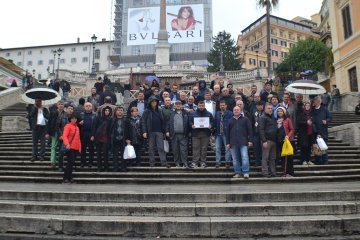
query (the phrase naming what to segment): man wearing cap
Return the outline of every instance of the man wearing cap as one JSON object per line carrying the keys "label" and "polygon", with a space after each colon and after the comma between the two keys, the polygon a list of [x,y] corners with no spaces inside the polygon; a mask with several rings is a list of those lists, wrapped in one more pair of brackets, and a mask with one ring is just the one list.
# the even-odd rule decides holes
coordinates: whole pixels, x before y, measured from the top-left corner
{"label": "man wearing cap", "polygon": [[189,116],[187,112],[182,108],[182,101],[178,99],[175,103],[175,111],[172,112],[170,116],[169,123],[167,126],[167,135],[169,135],[172,143],[172,147],[174,159],[176,167],[183,167],[188,168],[187,158],[188,154],[188,137],[190,128],[189,121]]}

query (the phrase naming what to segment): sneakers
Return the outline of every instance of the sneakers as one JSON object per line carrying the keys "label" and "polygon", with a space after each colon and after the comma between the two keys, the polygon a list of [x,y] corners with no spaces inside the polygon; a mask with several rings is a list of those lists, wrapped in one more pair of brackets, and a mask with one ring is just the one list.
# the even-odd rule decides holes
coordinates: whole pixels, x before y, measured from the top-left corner
{"label": "sneakers", "polygon": [[238,174],[236,174],[232,177],[235,178],[239,178],[242,177]]}
{"label": "sneakers", "polygon": [[249,179],[249,174],[245,173],[247,174],[244,174],[244,179]]}
{"label": "sneakers", "polygon": [[308,164],[305,160],[302,164],[302,165],[307,166]]}
{"label": "sneakers", "polygon": [[192,163],[191,163],[190,167],[193,168],[198,168],[198,164],[194,162]]}
{"label": "sneakers", "polygon": [[206,168],[207,166],[205,162],[202,162],[200,165],[201,168]]}
{"label": "sneakers", "polygon": [[314,165],[314,163],[310,161],[306,164],[310,165]]}

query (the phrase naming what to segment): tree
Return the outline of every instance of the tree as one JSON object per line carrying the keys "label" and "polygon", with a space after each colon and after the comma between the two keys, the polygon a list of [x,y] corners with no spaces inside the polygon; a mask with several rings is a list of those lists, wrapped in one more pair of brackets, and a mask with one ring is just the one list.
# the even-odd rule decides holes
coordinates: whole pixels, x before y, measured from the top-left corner
{"label": "tree", "polygon": [[213,38],[214,42],[213,47],[208,54],[207,59],[209,63],[208,72],[215,72],[220,71],[221,59],[221,52],[223,55],[223,63],[224,69],[229,71],[234,70],[240,70],[241,68],[240,60],[238,50],[239,52],[239,48],[235,42],[232,38],[230,33],[224,32],[219,32],[217,36]]}
{"label": "tree", "polygon": [[255,0],[257,1],[257,5],[262,8],[266,8],[266,22],[267,40],[267,48],[268,72],[268,76],[270,76],[271,72],[271,41],[270,22],[270,14],[273,8],[277,6],[279,2],[279,0]]}
{"label": "tree", "polygon": [[285,57],[282,63],[277,66],[276,73],[279,74],[290,72],[299,72],[311,69],[314,73],[321,72],[329,68],[329,65],[332,65],[332,54],[331,49],[327,47],[324,43],[317,39],[309,38],[305,40],[300,40],[294,48],[291,48],[287,57]]}

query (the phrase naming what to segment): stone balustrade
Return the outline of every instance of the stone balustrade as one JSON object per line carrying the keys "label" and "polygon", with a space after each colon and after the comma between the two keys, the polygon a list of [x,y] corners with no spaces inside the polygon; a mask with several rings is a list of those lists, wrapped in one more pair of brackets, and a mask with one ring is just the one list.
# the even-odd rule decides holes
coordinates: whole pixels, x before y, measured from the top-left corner
{"label": "stone balustrade", "polygon": [[14,87],[7,89],[0,92],[0,110],[15,104],[21,101],[21,96],[24,92],[24,90],[20,87]]}

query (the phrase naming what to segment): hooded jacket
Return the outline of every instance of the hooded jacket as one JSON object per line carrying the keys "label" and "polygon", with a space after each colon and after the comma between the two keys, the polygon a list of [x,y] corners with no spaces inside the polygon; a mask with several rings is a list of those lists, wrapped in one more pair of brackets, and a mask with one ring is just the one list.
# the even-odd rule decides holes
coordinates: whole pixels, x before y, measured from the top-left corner
{"label": "hooded jacket", "polygon": [[[147,107],[144,112],[141,118],[141,123],[142,133],[146,133],[148,134],[152,132],[152,119],[153,117],[154,111],[157,111],[160,117],[160,125],[163,133],[165,133],[166,129],[166,122],[163,113],[159,107],[159,100],[155,97],[153,96],[149,98],[147,105]],[[152,101],[156,101],[157,104],[154,110],[151,107],[151,103]]]}
{"label": "hooded jacket", "polygon": [[[206,84],[205,80],[199,80],[198,83],[199,91],[199,95],[203,97],[204,97],[205,93],[208,92],[209,92],[209,90],[206,86]],[[203,84],[204,82],[204,86],[202,87],[200,86],[202,82]]]}

